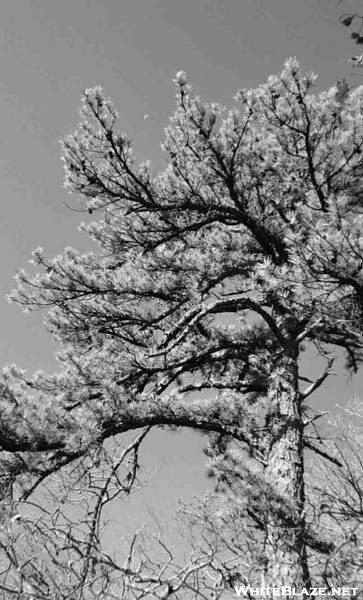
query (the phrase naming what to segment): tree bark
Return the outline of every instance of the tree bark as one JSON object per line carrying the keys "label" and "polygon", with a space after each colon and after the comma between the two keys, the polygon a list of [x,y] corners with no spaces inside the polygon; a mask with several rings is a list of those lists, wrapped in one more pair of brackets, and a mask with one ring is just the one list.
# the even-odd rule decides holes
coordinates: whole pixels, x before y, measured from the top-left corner
{"label": "tree bark", "polygon": [[310,586],[310,580],[307,562],[304,510],[305,501],[304,490],[303,426],[298,385],[297,351],[293,348],[279,363],[272,376],[269,397],[272,407],[272,413],[270,417],[270,440],[267,456],[267,466],[265,472],[267,484],[271,490],[268,512],[267,539],[266,550],[267,558],[265,579],[267,584],[275,587],[284,586],[294,587],[298,590]]}

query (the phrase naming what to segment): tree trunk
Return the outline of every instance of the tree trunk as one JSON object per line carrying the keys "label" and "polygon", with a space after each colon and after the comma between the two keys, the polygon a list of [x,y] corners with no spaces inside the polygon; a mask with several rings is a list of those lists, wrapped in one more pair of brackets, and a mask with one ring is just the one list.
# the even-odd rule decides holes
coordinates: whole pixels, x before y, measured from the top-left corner
{"label": "tree trunk", "polygon": [[266,584],[274,587],[291,586],[299,590],[310,585],[306,551],[305,534],[304,505],[305,501],[304,493],[303,426],[298,388],[298,375],[297,354],[294,349],[289,356],[285,355],[276,368],[272,377],[269,396],[273,409],[270,419],[271,435],[268,451],[268,462],[265,472],[267,483],[271,490],[268,513],[267,538],[266,550],[267,554],[267,562],[265,578]]}

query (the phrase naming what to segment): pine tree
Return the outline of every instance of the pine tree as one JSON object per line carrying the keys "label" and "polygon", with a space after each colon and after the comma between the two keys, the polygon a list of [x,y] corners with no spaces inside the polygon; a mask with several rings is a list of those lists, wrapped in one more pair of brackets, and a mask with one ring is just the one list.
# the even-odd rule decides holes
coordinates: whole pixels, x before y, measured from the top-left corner
{"label": "pine tree", "polygon": [[[84,254],[67,247],[62,255],[50,260],[39,248],[32,255],[38,274],[18,273],[18,287],[10,297],[27,310],[45,309],[47,327],[59,348],[60,371],[54,375],[40,372],[31,377],[16,367],[4,372],[0,442],[4,452],[3,469],[8,474],[6,494],[15,480],[31,486],[78,460],[86,464],[117,434],[145,428],[167,426],[196,429],[210,436],[209,454],[236,462],[239,470],[241,501],[243,494],[263,541],[255,571],[263,574],[266,585],[312,586],[309,553],[313,544],[306,520],[307,502],[304,485],[304,449],[325,454],[306,432],[308,400],[330,375],[335,353],[345,350],[347,368],[356,372],[362,358],[362,256],[361,218],[363,121],[362,112],[363,87],[341,94],[337,88],[313,95],[316,75],[304,74],[295,59],[290,59],[279,76],[271,76],[264,85],[237,93],[236,107],[230,110],[216,103],[208,104],[195,95],[183,71],[176,74],[177,106],[167,128],[165,142],[166,167],[156,174],[149,163],[136,164],[129,138],[117,130],[117,113],[100,88],[88,89],[82,98],[81,121],[77,132],[63,141],[67,191],[78,196],[86,213],[97,219],[80,227],[99,248]],[[314,349],[326,364],[317,380],[307,382],[301,364],[305,351]],[[235,442],[240,446],[238,454],[229,452]]]}

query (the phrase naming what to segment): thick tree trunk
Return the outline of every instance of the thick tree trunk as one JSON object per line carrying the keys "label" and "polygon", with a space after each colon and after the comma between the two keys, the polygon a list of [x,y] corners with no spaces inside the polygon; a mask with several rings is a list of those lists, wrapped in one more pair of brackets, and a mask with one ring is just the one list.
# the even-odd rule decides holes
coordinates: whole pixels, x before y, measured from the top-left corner
{"label": "thick tree trunk", "polygon": [[299,590],[310,585],[306,554],[304,508],[304,492],[303,426],[298,389],[298,376],[297,355],[293,350],[289,356],[285,356],[280,362],[272,377],[270,392],[270,399],[273,409],[270,421],[271,435],[268,453],[268,463],[265,472],[267,483],[271,488],[271,496],[267,530],[267,552],[266,583],[272,586],[291,586]]}

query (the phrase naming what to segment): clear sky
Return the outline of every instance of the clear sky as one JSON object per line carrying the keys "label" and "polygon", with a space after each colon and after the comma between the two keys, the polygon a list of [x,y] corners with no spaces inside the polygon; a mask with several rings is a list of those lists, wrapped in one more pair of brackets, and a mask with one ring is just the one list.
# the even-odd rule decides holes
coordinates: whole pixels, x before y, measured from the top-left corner
{"label": "clear sky", "polygon": [[[180,69],[186,70],[198,93],[207,100],[229,103],[238,88],[255,86],[272,73],[280,71],[285,58],[296,54],[305,69],[320,73],[320,87],[330,87],[344,75],[353,86],[359,83],[363,73],[355,74],[346,59],[357,51],[338,20],[339,10],[333,0],[3,0],[0,9],[0,176],[1,199],[0,235],[0,365],[15,362],[26,368],[53,368],[53,346],[42,327],[40,315],[23,316],[17,307],[8,305],[4,297],[13,285],[13,275],[19,267],[25,266],[32,248],[42,245],[50,256],[60,252],[66,244],[85,249],[87,242],[76,230],[81,216],[65,207],[70,198],[62,188],[63,175],[58,140],[76,127],[80,95],[84,88],[99,84],[113,100],[120,113],[120,127],[134,139],[137,156],[141,159],[149,158],[157,165],[161,164],[160,144],[163,138],[163,130],[174,107],[173,75]],[[139,497],[138,502],[173,509],[176,497],[199,492],[206,487],[199,439],[195,434],[165,434],[153,438],[148,447],[154,466],[169,457],[149,491]],[[348,387],[335,377],[320,399],[321,406],[345,402],[359,386],[357,381]],[[142,119],[145,113],[152,115],[146,120]]]}

